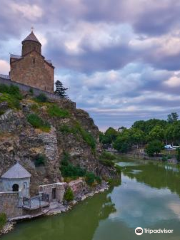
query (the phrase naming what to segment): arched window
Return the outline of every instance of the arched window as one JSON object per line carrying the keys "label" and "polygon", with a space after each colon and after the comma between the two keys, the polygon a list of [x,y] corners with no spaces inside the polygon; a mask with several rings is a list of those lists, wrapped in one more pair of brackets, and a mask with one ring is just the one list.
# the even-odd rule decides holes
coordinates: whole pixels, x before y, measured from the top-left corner
{"label": "arched window", "polygon": [[14,192],[18,192],[19,190],[19,185],[18,184],[14,184],[12,187],[12,191]]}

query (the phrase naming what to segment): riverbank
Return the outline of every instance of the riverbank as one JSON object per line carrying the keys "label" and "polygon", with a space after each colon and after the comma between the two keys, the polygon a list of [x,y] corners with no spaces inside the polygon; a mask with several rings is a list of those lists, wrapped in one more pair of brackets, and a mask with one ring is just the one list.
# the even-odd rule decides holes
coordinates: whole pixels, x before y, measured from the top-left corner
{"label": "riverbank", "polygon": [[90,190],[84,194],[78,194],[73,201],[69,202],[64,203],[66,204],[56,202],[52,202],[46,210],[43,215],[35,216],[30,218],[28,215],[12,219],[9,220],[4,226],[0,233],[0,236],[8,233],[13,230],[18,221],[23,221],[36,218],[39,217],[45,217],[59,214],[67,212],[73,209],[74,206],[81,202],[90,197],[93,197],[95,194],[102,193],[107,190],[109,189],[109,185],[107,182],[103,181],[100,185],[95,186],[91,188],[91,192]]}

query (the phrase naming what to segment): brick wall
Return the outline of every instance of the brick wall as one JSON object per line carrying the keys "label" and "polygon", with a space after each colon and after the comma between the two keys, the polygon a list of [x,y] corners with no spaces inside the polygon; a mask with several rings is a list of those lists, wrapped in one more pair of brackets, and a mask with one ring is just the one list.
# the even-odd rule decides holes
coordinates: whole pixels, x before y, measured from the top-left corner
{"label": "brick wall", "polygon": [[18,206],[19,202],[19,198],[18,193],[1,193],[0,191],[0,213],[6,213],[7,217],[10,218],[20,216],[22,215],[22,208],[19,208]]}

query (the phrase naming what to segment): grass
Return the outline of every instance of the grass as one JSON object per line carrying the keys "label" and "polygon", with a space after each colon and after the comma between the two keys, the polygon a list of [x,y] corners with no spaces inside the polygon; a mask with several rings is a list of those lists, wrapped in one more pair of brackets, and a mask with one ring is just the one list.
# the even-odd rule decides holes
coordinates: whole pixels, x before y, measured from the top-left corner
{"label": "grass", "polygon": [[94,138],[91,133],[87,132],[86,130],[81,127],[80,123],[76,122],[73,127],[71,127],[67,125],[62,125],[59,129],[61,132],[66,134],[67,133],[73,133],[75,135],[80,134],[82,138],[92,149],[94,151],[96,147],[96,142]]}
{"label": "grass", "polygon": [[0,103],[5,102],[7,103],[9,108],[14,109],[20,109],[20,104],[19,99],[18,99],[13,95],[8,94],[6,93],[2,93],[2,95],[0,95]]}
{"label": "grass", "polygon": [[50,105],[48,108],[48,112],[49,116],[53,117],[66,118],[70,116],[69,112],[67,110],[63,109],[61,109],[58,105],[54,104]]}
{"label": "grass", "polygon": [[14,96],[14,98],[20,100],[22,99],[22,95],[19,88],[17,86],[11,85],[9,86],[4,84],[0,84],[0,93],[6,93],[10,95]]}
{"label": "grass", "polygon": [[5,213],[0,213],[0,231],[1,231],[7,220],[7,217]]}
{"label": "grass", "polygon": [[43,120],[36,114],[29,114],[27,117],[28,122],[35,128],[41,129],[41,130],[46,132],[50,131],[51,126],[50,125],[49,123]]}

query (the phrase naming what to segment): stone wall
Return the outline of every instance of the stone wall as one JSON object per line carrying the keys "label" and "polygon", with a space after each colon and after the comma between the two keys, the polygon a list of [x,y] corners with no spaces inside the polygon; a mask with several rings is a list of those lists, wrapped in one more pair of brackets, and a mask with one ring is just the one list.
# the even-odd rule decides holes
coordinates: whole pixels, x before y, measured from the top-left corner
{"label": "stone wall", "polygon": [[22,215],[22,208],[19,207],[19,198],[18,193],[13,193],[15,192],[9,193],[0,192],[0,213],[6,213],[7,217],[10,218],[17,217]]}
{"label": "stone wall", "polygon": [[[42,194],[42,193],[50,195],[49,196],[49,200],[51,201],[55,200],[59,202],[62,202],[64,197],[66,183],[53,183],[55,184],[40,185],[39,188],[39,193]],[[54,192],[54,197],[53,194],[53,190]]]}
{"label": "stone wall", "polygon": [[46,91],[52,93],[54,92],[54,68],[53,66],[49,64],[48,66],[50,67],[48,68],[47,68],[47,64],[48,64],[40,54],[35,51],[33,51],[22,58],[12,62],[11,63],[10,77],[12,81],[20,83]]}

